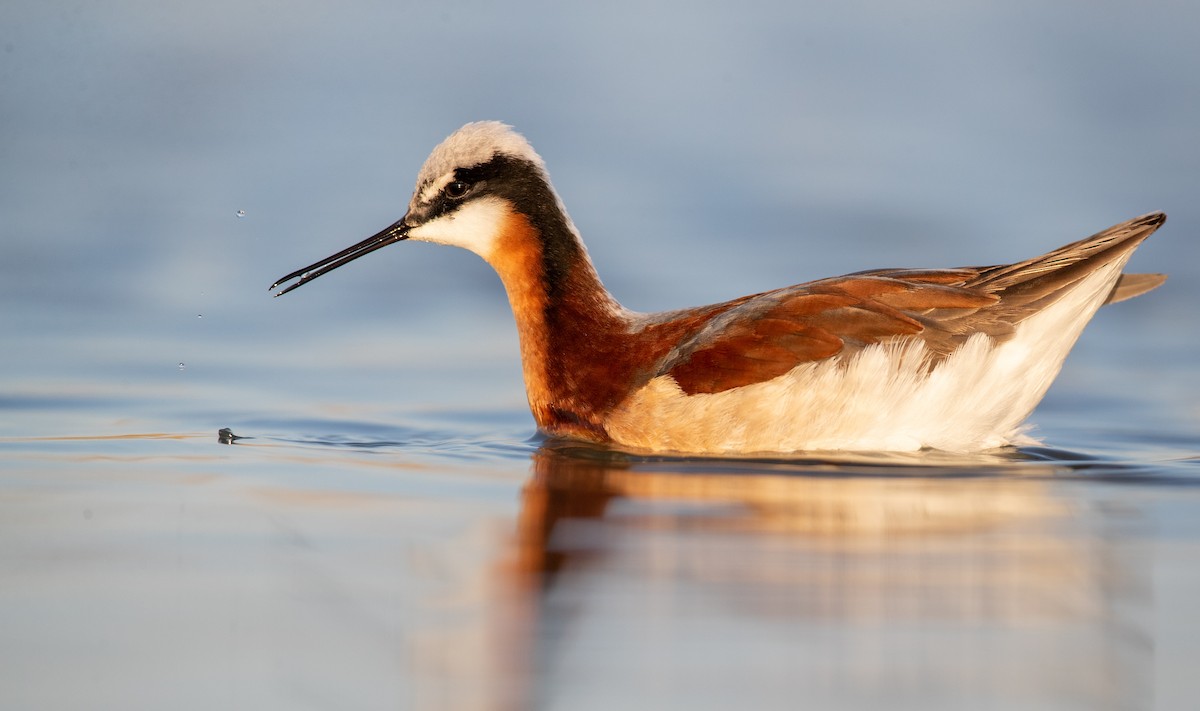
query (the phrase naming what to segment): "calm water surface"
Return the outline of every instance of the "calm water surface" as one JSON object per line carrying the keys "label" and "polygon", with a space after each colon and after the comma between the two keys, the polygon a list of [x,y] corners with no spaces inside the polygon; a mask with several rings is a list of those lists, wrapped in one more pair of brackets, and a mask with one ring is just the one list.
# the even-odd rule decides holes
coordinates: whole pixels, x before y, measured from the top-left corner
{"label": "calm water surface", "polygon": [[[1200,141],[1200,6],[1178,3],[1091,6],[1078,3],[702,3],[505,4],[321,3],[56,3],[11,1],[0,8],[0,708],[24,709],[1088,709],[1193,709],[1200,694],[1200,309]],[[1088,329],[1032,422],[1043,446],[992,455],[718,460],[644,458],[536,438],[524,401],[515,333],[497,278],[473,255],[419,244],[391,247],[276,301],[265,290],[276,277],[358,241],[400,217],[421,162],[433,144],[468,120],[496,118],[516,124],[542,153],[606,283],[632,309],[685,307],[869,267],[986,265],[1023,259],[1155,208],[1171,219],[1135,256],[1131,269],[1172,274],[1157,293],[1105,309]],[[222,427],[244,438],[221,445]]]}
{"label": "calm water surface", "polygon": [[[0,552],[5,581],[0,600],[5,697],[19,708],[209,708],[216,706],[303,708],[878,708],[1080,708],[1178,708],[1192,688],[1200,585],[1200,445],[1182,434],[1096,418],[1085,408],[1066,408],[1052,398],[1041,421],[1075,449],[1037,448],[967,458],[939,455],[733,460],[643,458],[576,444],[536,439],[518,403],[505,410],[392,411],[385,416],[222,421],[245,438],[220,445],[216,430],[153,429],[154,418],[93,425],[113,434],[10,436],[1,441]],[[138,397],[101,404],[28,396],[4,408],[11,417],[99,423],[115,409],[139,410]]]}

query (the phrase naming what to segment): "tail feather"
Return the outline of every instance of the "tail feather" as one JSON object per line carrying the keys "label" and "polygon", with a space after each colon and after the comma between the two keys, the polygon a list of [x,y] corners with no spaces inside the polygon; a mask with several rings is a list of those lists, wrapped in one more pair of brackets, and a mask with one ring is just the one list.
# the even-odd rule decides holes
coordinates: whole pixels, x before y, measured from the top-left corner
{"label": "tail feather", "polygon": [[1104,304],[1116,303],[1139,296],[1156,288],[1167,280],[1167,275],[1155,273],[1147,274],[1125,274],[1121,275]]}
{"label": "tail feather", "polygon": [[[1073,285],[1096,270],[1114,262],[1127,260],[1133,250],[1166,220],[1165,213],[1155,212],[1135,218],[1045,254],[1014,264],[980,269],[977,277],[967,282],[967,286],[999,295],[1002,301],[996,312],[1004,312],[1017,322],[1068,292]],[[1109,302],[1132,298],[1161,284],[1165,277],[1158,275],[1122,275],[1109,296]]]}
{"label": "tail feather", "polygon": [[1167,216],[1159,211],[1138,217],[1052,251],[1015,264],[986,268],[968,285],[978,288],[982,287],[991,292],[1005,291],[1017,285],[1036,280],[1045,274],[1069,268],[1081,263],[1107,262],[1115,256],[1131,251],[1165,222]]}

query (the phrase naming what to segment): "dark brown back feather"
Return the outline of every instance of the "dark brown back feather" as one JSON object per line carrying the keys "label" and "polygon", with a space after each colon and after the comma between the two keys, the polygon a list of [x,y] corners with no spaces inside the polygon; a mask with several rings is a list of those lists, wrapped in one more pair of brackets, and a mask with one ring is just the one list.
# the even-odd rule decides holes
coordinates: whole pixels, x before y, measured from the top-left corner
{"label": "dark brown back feather", "polygon": [[[1008,337],[1021,321],[1049,305],[1098,268],[1124,257],[1166,220],[1163,214],[1153,212],[1046,254],[1012,265],[950,269],[895,269],[875,270],[793,286],[731,302],[667,354],[657,374],[670,374],[686,394],[714,393],[776,378],[800,364],[853,353],[869,345],[899,338],[919,338],[926,344],[931,367],[959,347],[971,334],[984,333],[1000,341]],[[1155,288],[1166,278],[1159,275],[1123,275],[1106,303],[1130,298]]]}

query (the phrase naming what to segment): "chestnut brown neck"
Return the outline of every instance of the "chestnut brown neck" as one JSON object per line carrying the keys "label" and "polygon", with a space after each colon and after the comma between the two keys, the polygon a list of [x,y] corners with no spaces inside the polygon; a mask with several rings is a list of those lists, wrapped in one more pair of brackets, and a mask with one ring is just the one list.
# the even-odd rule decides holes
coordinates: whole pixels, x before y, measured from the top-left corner
{"label": "chestnut brown neck", "polygon": [[669,353],[685,338],[700,331],[710,319],[735,305],[738,301],[698,308],[672,314],[670,318],[643,317],[624,310],[603,287],[578,237],[564,220],[548,232],[544,223],[538,227],[524,214],[514,211],[507,216],[496,247],[489,259],[505,286],[519,331],[523,369],[529,403],[539,428],[545,433],[606,442],[610,440],[604,426],[609,415],[625,398],[657,376]]}
{"label": "chestnut brown neck", "polygon": [[626,395],[633,384],[628,370],[613,362],[612,354],[627,351],[634,336],[628,315],[603,287],[578,239],[565,223],[535,227],[530,218],[516,211],[507,217],[490,262],[504,284],[518,328],[525,383],[530,406],[539,427],[545,432],[604,440],[602,417]]}

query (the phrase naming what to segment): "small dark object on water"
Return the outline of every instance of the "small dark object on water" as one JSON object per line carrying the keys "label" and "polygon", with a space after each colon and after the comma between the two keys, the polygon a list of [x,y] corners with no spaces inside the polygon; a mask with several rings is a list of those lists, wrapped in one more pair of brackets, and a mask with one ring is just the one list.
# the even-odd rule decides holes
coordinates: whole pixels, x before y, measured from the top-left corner
{"label": "small dark object on water", "polygon": [[237,440],[245,438],[234,434],[230,428],[221,428],[218,433],[218,442],[222,444],[232,444]]}

